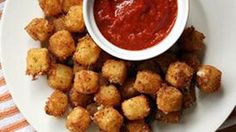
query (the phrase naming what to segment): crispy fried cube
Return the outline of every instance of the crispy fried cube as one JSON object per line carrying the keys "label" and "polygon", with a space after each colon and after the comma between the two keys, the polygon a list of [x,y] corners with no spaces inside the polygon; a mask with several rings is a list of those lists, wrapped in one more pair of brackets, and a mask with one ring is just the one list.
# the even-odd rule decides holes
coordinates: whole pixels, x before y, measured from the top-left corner
{"label": "crispy fried cube", "polygon": [[86,36],[79,40],[79,42],[76,48],[76,51],[73,57],[76,62],[83,65],[88,66],[92,64],[95,64],[99,57],[101,50],[95,43],[90,36],[86,35]]}
{"label": "crispy fried cube", "polygon": [[126,127],[127,131],[128,132],[152,132],[151,128],[150,127],[147,123],[144,122],[144,120],[138,120],[134,121],[130,121],[128,122]]}
{"label": "crispy fried cube", "polygon": [[60,91],[56,90],[57,91],[54,91],[48,99],[48,101],[46,103],[45,110],[46,114],[51,115],[56,117],[60,117],[63,116],[67,108],[68,104],[68,99],[67,95]]}
{"label": "crispy fried cube", "polygon": [[71,56],[72,56],[75,51],[75,46],[74,41],[71,35],[68,31],[64,30],[62,30],[57,32],[52,36],[51,37],[49,41],[49,48],[48,48],[50,52],[60,60],[64,60]]}
{"label": "crispy fried cube", "polygon": [[83,0],[63,0],[63,11],[67,13],[72,6],[78,5],[82,5]]}
{"label": "crispy fried cube", "polygon": [[67,129],[71,132],[83,132],[87,131],[88,128],[91,122],[90,116],[88,111],[85,109],[79,106],[75,108],[74,108],[67,117],[66,121],[66,125]]}
{"label": "crispy fried cube", "polygon": [[69,94],[69,96],[70,102],[73,107],[81,106],[84,107],[86,106],[93,101],[93,95],[87,94],[83,94],[78,92],[73,88],[72,88]]}
{"label": "crispy fried cube", "polygon": [[137,73],[136,80],[135,79],[134,87],[138,92],[146,94],[154,94],[159,90],[161,86],[162,80],[159,74],[149,71],[141,71]]}
{"label": "crispy fried cube", "polygon": [[181,92],[176,88],[171,86],[165,86],[167,87],[162,87],[157,93],[157,98],[156,100],[158,108],[159,109],[165,113],[167,113],[179,111],[181,110],[183,101],[183,96]]}
{"label": "crispy fried cube", "polygon": [[134,97],[138,95],[139,95],[139,93],[134,87],[135,80],[131,80],[133,79],[129,80],[126,82],[125,83],[123,87],[122,85],[122,88],[121,93],[123,98],[126,99]]}
{"label": "crispy fried cube", "polygon": [[121,96],[117,88],[113,85],[108,85],[110,86],[101,86],[98,92],[98,93],[95,94],[95,96],[94,100],[99,104],[106,106],[116,106],[120,105],[121,101]]}
{"label": "crispy fried cube", "polygon": [[142,95],[138,96],[137,96],[124,101],[122,104],[122,109],[125,116],[130,120],[136,120],[143,119],[148,116],[148,115],[150,112],[150,108],[149,103],[146,97]]}
{"label": "crispy fried cube", "polygon": [[181,88],[189,86],[191,82],[193,74],[194,74],[194,70],[189,66],[185,63],[181,62],[173,62],[175,63],[171,63],[167,71],[166,77],[165,77],[167,82],[173,86],[179,88]]}
{"label": "crispy fried cube", "polygon": [[98,74],[92,71],[87,70],[83,70],[79,72],[78,71],[75,75],[74,82],[74,87],[76,91],[84,94],[92,94],[97,92],[99,85],[99,79]]}
{"label": "crispy fried cube", "polygon": [[160,110],[157,110],[156,117],[155,115],[156,120],[161,122],[168,123],[180,123],[181,117],[181,112],[178,111],[176,112],[165,113]]}
{"label": "crispy fried cube", "polygon": [[74,6],[70,7],[70,8],[65,18],[65,24],[68,31],[73,32],[83,32],[85,28],[85,25],[83,16],[82,5],[78,5]]}
{"label": "crispy fried cube", "polygon": [[38,75],[42,75],[48,72],[50,65],[50,63],[48,51],[46,48],[33,48],[28,51],[27,60],[27,67],[26,74],[28,75],[32,75],[33,77],[33,78]]}
{"label": "crispy fried cube", "polygon": [[207,93],[211,93],[215,92],[219,90],[221,86],[221,80],[222,72],[215,67],[208,65],[203,65],[201,66],[200,66],[198,71],[197,72],[197,80],[196,78],[197,85],[202,92]]}
{"label": "crispy fried cube", "polygon": [[191,68],[195,71],[197,71],[199,66],[200,66],[200,60],[196,54],[190,53],[184,53],[186,54],[182,54],[181,57],[181,61],[185,62],[187,64],[191,67],[193,67]]}
{"label": "crispy fried cube", "polygon": [[119,132],[124,120],[123,117],[118,111],[111,107],[107,107],[109,108],[105,108],[100,110],[94,114],[94,120],[95,122],[101,130],[108,132]]}
{"label": "crispy fried cube", "polygon": [[54,29],[53,25],[49,23],[46,19],[42,18],[36,18],[32,20],[25,28],[25,29],[30,36],[35,40],[38,40],[42,42],[48,40],[49,38],[52,34]]}
{"label": "crispy fried cube", "polygon": [[57,90],[63,91],[65,92],[70,90],[72,86],[73,77],[73,73],[72,68],[69,67],[61,64],[56,64],[52,65],[49,71],[48,76],[48,85],[53,88]]}
{"label": "crispy fried cube", "polygon": [[57,18],[53,19],[52,23],[53,23],[54,26],[54,30],[57,32],[62,30],[66,30],[65,21],[65,16],[60,16]]}
{"label": "crispy fried cube", "polygon": [[60,14],[61,12],[62,14],[62,0],[39,0],[39,4],[43,11],[46,16],[55,16]]}
{"label": "crispy fried cube", "polygon": [[124,61],[111,60],[107,60],[104,64],[102,68],[102,74],[105,78],[109,80],[110,83],[113,83],[122,85],[124,82],[126,78],[127,74],[127,69],[126,65]]}
{"label": "crispy fried cube", "polygon": [[180,45],[181,50],[192,52],[197,52],[195,51],[201,52],[205,49],[205,45],[204,45],[203,41],[205,38],[204,34],[198,31],[192,26],[193,27],[190,27],[184,30],[184,31],[178,42]]}

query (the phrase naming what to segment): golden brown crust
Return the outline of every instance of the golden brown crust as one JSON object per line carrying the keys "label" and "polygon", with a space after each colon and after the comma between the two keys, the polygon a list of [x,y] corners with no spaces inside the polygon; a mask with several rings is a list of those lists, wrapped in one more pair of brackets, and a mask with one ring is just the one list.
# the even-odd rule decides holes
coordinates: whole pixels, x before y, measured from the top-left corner
{"label": "golden brown crust", "polygon": [[141,71],[137,73],[136,80],[135,79],[134,87],[138,92],[146,94],[154,94],[159,90],[161,86],[162,80],[159,74],[149,71]]}
{"label": "golden brown crust", "polygon": [[32,75],[33,79],[38,75],[43,75],[47,73],[49,69],[50,65],[50,63],[48,51],[46,48],[33,48],[28,51],[27,58],[27,65],[26,74],[28,75]]}
{"label": "golden brown crust", "polygon": [[68,31],[64,30],[62,30],[57,32],[51,36],[49,42],[49,46],[48,48],[50,52],[60,60],[64,60],[71,56],[72,56],[75,51],[75,46],[74,41],[71,35]]}
{"label": "golden brown crust", "polygon": [[83,16],[82,5],[77,5],[70,7],[70,8],[66,16],[65,17],[65,25],[68,31],[73,32],[83,32],[85,28],[85,25]]}
{"label": "golden brown crust", "polygon": [[192,53],[184,53],[186,54],[182,54],[181,57],[181,61],[185,62],[187,64],[195,71],[197,71],[199,66],[200,66],[200,60],[196,54]]}
{"label": "golden brown crust", "polygon": [[72,6],[78,5],[82,5],[83,0],[63,0],[63,11],[67,13]]}
{"label": "golden brown crust", "polygon": [[203,65],[201,66],[200,66],[198,71],[197,73],[196,82],[197,80],[197,85],[200,89],[202,92],[207,93],[211,93],[215,92],[219,90],[221,86],[221,80],[222,72],[216,68],[212,66],[208,65]]}
{"label": "golden brown crust", "polygon": [[87,110],[79,106],[75,108],[71,111],[71,112],[67,117],[66,121],[66,125],[67,129],[71,131],[72,132],[83,132],[87,131],[87,130],[89,126],[91,121],[89,113]]}
{"label": "golden brown crust", "polygon": [[87,70],[83,70],[79,72],[78,71],[75,75],[74,82],[73,88],[74,87],[76,91],[84,94],[92,94],[97,92],[99,85],[99,79],[98,74],[92,71]]}
{"label": "golden brown crust", "polygon": [[56,117],[60,117],[63,116],[67,108],[68,104],[68,99],[67,95],[62,92],[61,92],[57,90],[55,91],[54,91],[48,99],[48,101],[46,103],[45,110],[46,114],[51,115]]}
{"label": "golden brown crust", "polygon": [[159,109],[165,113],[175,112],[176,111],[180,111],[182,107],[183,100],[183,96],[181,92],[177,89],[174,87],[168,86],[166,87],[162,87],[157,93],[157,98],[156,100],[158,108]]}
{"label": "golden brown crust", "polygon": [[61,15],[63,16],[60,16],[52,20],[52,22],[54,26],[54,31],[57,32],[62,30],[66,30],[65,23],[65,16]]}
{"label": "golden brown crust", "polygon": [[192,77],[194,73],[194,70],[189,66],[185,63],[183,62],[173,62],[175,63],[171,63],[167,71],[166,77],[165,77],[167,82],[173,86],[179,88],[181,88],[189,86],[191,82]]}
{"label": "golden brown crust", "polygon": [[124,101],[122,104],[122,108],[123,112],[127,119],[128,118],[130,120],[136,120],[143,119],[148,116],[149,112],[150,114],[150,109],[148,100],[147,99],[144,95],[139,95],[141,96],[137,96]]}
{"label": "golden brown crust", "polygon": [[73,77],[73,73],[72,68],[69,67],[61,64],[53,64],[53,66],[52,64],[48,73],[48,85],[53,88],[57,90],[63,91],[66,92],[70,90],[72,86]]}
{"label": "golden brown crust", "polygon": [[89,66],[93,64],[95,64],[99,57],[101,50],[95,43],[90,36],[86,35],[86,36],[80,39],[78,45],[77,44],[75,55],[74,53],[73,59],[78,63],[85,66]]}
{"label": "golden brown crust", "polygon": [[39,0],[39,4],[43,11],[46,16],[55,16],[60,14],[61,12],[62,14],[62,0]]}
{"label": "golden brown crust", "polygon": [[155,115],[156,120],[161,122],[168,123],[180,123],[181,117],[181,112],[178,111],[176,112],[167,113],[167,114],[161,111],[162,110],[157,110],[156,117]]}
{"label": "golden brown crust", "polygon": [[94,120],[97,125],[98,125],[101,130],[108,132],[119,132],[124,120],[123,117],[118,111],[111,107],[107,107],[109,108],[105,108],[100,110],[94,114]]}
{"label": "golden brown crust", "polygon": [[95,96],[94,100],[99,104],[106,106],[116,106],[120,105],[121,101],[121,96],[117,88],[113,85],[108,85],[110,86],[101,86],[98,92],[98,93],[95,94]]}
{"label": "golden brown crust", "polygon": [[125,62],[124,61],[112,60],[107,60],[104,64],[102,68],[102,75],[108,80],[109,80],[110,83],[113,83],[121,85],[123,84],[126,78],[127,74],[127,67]]}
{"label": "golden brown crust", "polygon": [[35,40],[38,40],[42,42],[48,40],[51,35],[52,35],[54,28],[54,26],[45,19],[43,18],[36,18],[32,20],[25,28],[25,29],[30,36]]}

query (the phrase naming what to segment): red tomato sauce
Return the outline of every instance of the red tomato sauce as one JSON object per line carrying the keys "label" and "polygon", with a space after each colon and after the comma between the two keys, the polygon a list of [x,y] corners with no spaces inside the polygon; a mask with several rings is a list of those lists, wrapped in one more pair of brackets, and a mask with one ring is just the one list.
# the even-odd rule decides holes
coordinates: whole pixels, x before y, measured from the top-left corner
{"label": "red tomato sauce", "polygon": [[173,27],[176,20],[177,12],[178,8],[177,4],[177,0],[95,0],[94,9],[95,20],[100,31],[106,39],[115,45],[123,49],[132,50],[140,50],[148,48],[153,46],[157,44],[163,40],[169,33]]}

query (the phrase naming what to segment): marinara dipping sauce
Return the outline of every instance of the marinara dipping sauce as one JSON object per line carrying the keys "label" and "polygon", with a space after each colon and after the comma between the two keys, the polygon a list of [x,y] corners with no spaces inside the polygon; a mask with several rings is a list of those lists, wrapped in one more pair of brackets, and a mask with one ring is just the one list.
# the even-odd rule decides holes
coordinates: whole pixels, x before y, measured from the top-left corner
{"label": "marinara dipping sauce", "polygon": [[165,38],[169,33],[173,27],[176,20],[178,7],[177,4],[177,0],[95,0],[94,9],[95,20],[100,31],[107,40],[118,47],[128,50],[140,50],[148,48],[153,46],[157,44]]}

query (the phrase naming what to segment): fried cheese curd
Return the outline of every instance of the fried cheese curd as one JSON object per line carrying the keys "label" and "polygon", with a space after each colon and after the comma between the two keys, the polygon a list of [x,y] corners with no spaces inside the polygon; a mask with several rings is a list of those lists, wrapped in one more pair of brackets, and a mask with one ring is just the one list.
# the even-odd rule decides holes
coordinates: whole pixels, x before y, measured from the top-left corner
{"label": "fried cheese curd", "polygon": [[110,86],[101,86],[99,90],[95,95],[95,99],[94,97],[95,102],[96,102],[101,105],[106,106],[116,106],[120,105],[121,101],[121,97],[120,93],[117,88],[113,85],[108,85]]}
{"label": "fried cheese curd", "polygon": [[27,32],[34,40],[39,40],[37,41],[43,42],[49,39],[49,37],[53,34],[54,28],[53,24],[52,24],[47,20],[43,18],[36,18],[32,20],[25,28],[25,29]]}
{"label": "fried cheese curd", "polygon": [[94,114],[94,121],[102,131],[109,132],[119,132],[124,120],[123,116],[115,109],[111,107],[106,107],[108,108],[104,108],[98,111]]}
{"label": "fried cheese curd", "polygon": [[130,120],[136,120],[143,119],[148,116],[148,115],[150,112],[150,108],[148,100],[144,95],[139,95],[141,96],[137,96],[124,101],[122,104],[122,110],[124,114],[124,116]]}
{"label": "fried cheese curd", "polygon": [[66,111],[67,109],[68,103],[68,99],[67,95],[60,91],[56,90],[57,91],[54,91],[48,99],[48,101],[46,103],[45,110],[46,114],[51,115],[57,117],[62,117]]}
{"label": "fried cheese curd", "polygon": [[85,107],[90,103],[93,101],[93,95],[87,94],[83,94],[78,92],[73,88],[72,88],[69,93],[69,99],[72,106],[73,107],[82,106],[80,107]]}
{"label": "fried cheese curd", "polygon": [[52,64],[48,73],[48,85],[53,88],[57,90],[63,91],[66,92],[70,90],[72,86],[73,77],[73,73],[72,68],[69,67],[65,65],[59,64],[53,64],[53,66]]}
{"label": "fried cheese curd", "polygon": [[39,0],[39,4],[41,8],[46,16],[55,16],[60,14],[61,12],[62,14],[62,0]]}
{"label": "fried cheese curd", "polygon": [[74,83],[73,87],[77,92],[85,94],[93,94],[97,92],[99,88],[99,77],[97,73],[89,70],[82,70],[82,71],[75,73]]}
{"label": "fried cheese curd", "polygon": [[63,4],[62,5],[63,11],[67,13],[72,6],[78,5],[82,5],[83,0],[63,0]]}
{"label": "fried cheese curd", "polygon": [[27,66],[26,73],[27,75],[31,75],[33,78],[34,80],[35,76],[39,75],[43,75],[47,73],[50,67],[50,63],[48,50],[45,48],[33,48],[28,51],[27,58]]}
{"label": "fried cheese curd", "polygon": [[73,55],[75,51],[75,44],[70,32],[69,32],[65,30],[60,30],[62,31],[59,31],[53,34],[50,38],[49,42],[49,46],[48,48],[51,53],[60,60],[62,60],[62,61]]}
{"label": "fried cheese curd", "polygon": [[83,16],[82,5],[78,5],[74,6],[70,7],[70,8],[66,16],[65,17],[65,25],[68,31],[73,32],[83,32],[85,29],[85,25]]}
{"label": "fried cheese curd", "polygon": [[86,35],[86,36],[80,39],[79,40],[78,44],[76,48],[76,52],[74,54],[73,58],[75,61],[76,62],[82,65],[87,66],[94,64],[95,64],[98,59],[100,55],[101,50],[95,43],[89,35]]}
{"label": "fried cheese curd", "polygon": [[177,61],[178,62],[171,63],[167,71],[167,73],[165,77],[167,82],[173,86],[177,88],[182,88],[190,85],[192,79],[193,73],[194,75],[194,70],[189,66],[185,63]]}
{"label": "fried cheese curd", "polygon": [[91,122],[90,116],[88,111],[82,107],[78,106],[79,107],[75,107],[69,114],[66,119],[66,126],[69,131],[70,129],[70,132],[83,132],[87,131],[88,128]]}
{"label": "fried cheese curd", "polygon": [[197,73],[197,78],[196,76],[197,80],[196,78],[197,85],[200,90],[205,93],[213,93],[219,90],[221,86],[221,80],[222,72],[216,68],[212,66],[208,65],[201,65],[198,70]]}

